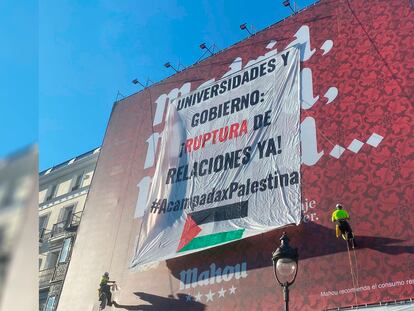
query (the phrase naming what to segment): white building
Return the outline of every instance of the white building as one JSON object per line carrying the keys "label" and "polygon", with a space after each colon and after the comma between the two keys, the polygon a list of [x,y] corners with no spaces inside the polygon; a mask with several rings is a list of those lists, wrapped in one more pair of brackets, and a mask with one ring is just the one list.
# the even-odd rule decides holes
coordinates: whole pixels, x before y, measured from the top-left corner
{"label": "white building", "polygon": [[39,311],[51,311],[56,310],[66,274],[70,261],[71,251],[76,238],[76,233],[81,220],[82,214],[99,153],[100,147],[39,173]]}

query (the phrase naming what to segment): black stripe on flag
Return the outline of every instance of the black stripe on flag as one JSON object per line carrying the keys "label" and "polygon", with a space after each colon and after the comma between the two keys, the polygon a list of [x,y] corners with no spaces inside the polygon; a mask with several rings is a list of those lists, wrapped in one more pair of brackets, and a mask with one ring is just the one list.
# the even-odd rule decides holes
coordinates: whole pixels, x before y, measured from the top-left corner
{"label": "black stripe on flag", "polygon": [[243,218],[248,216],[248,201],[241,201],[241,202],[225,205],[214,208],[199,211],[189,214],[196,224],[199,225],[214,222]]}

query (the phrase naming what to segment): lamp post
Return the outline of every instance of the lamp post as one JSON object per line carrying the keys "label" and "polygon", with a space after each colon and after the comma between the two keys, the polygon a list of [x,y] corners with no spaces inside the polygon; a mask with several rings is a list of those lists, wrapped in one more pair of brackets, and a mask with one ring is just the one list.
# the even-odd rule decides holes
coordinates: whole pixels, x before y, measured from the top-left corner
{"label": "lamp post", "polygon": [[284,231],[282,237],[280,238],[281,244],[272,255],[273,267],[275,276],[279,284],[282,288],[284,297],[285,305],[285,310],[288,311],[289,309],[289,286],[293,284],[296,278],[298,267],[298,250],[290,247],[289,244],[289,239],[286,233]]}

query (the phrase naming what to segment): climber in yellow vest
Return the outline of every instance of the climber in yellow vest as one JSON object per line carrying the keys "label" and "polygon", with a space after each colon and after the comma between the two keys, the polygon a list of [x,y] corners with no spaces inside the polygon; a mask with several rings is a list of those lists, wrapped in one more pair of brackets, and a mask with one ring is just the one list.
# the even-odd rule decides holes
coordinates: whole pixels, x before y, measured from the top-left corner
{"label": "climber in yellow vest", "polygon": [[107,272],[105,272],[101,278],[99,292],[100,299],[101,299],[101,295],[102,293],[106,295],[107,302],[108,306],[111,306],[113,302],[112,300],[112,296],[111,289],[110,285],[112,285],[116,283],[115,281],[111,281],[109,278],[109,273]]}
{"label": "climber in yellow vest", "polygon": [[350,218],[348,212],[344,210],[342,205],[338,203],[336,206],[336,210],[332,213],[332,222],[336,222],[336,237],[338,238],[340,234],[346,240],[350,243],[351,247],[354,248],[355,246],[355,242],[354,235],[352,231],[351,227],[348,222],[349,218]]}

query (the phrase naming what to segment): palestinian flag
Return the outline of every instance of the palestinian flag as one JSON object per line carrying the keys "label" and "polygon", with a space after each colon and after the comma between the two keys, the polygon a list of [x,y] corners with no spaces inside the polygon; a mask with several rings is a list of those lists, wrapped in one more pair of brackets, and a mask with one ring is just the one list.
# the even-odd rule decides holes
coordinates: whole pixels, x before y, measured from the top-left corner
{"label": "palestinian flag", "polygon": [[211,209],[194,212],[188,214],[181,236],[181,238],[177,250],[178,253],[214,246],[243,238],[244,229],[241,229],[210,234],[206,233],[205,229],[208,224],[235,219],[243,218],[248,216],[248,201],[241,201],[241,202],[225,205]]}

